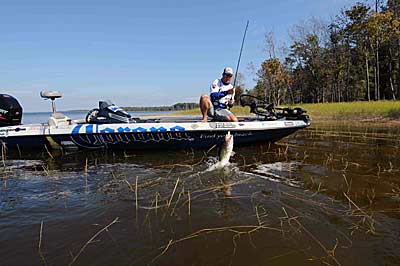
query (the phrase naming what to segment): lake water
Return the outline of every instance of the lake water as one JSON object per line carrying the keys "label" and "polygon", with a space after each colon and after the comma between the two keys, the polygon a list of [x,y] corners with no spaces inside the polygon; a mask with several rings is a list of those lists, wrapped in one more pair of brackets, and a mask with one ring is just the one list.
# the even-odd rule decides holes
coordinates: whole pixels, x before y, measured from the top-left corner
{"label": "lake water", "polygon": [[[29,113],[24,113],[22,119],[22,123],[24,124],[39,123],[47,123],[48,120],[51,114],[51,112],[33,112]],[[88,111],[66,111],[62,113],[69,117],[73,120],[85,119],[86,115],[87,115]],[[137,117],[149,115],[168,114],[172,112],[152,112],[148,111],[150,112],[131,112],[129,113],[133,116],[131,117]]]}
{"label": "lake water", "polygon": [[205,171],[216,160],[217,150],[205,151],[115,152],[97,151],[49,157],[46,153],[29,158],[4,160],[0,172],[0,251],[1,265],[261,265],[400,265],[400,128],[396,126],[337,122],[313,125],[273,145],[257,145],[233,148],[236,154],[231,158],[231,166],[220,171]]}

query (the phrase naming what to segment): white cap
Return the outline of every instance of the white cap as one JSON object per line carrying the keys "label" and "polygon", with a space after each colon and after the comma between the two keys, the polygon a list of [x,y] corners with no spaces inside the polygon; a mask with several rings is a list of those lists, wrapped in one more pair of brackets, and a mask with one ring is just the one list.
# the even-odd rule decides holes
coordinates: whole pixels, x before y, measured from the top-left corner
{"label": "white cap", "polygon": [[224,74],[228,74],[233,75],[233,69],[230,67],[225,67],[223,73]]}

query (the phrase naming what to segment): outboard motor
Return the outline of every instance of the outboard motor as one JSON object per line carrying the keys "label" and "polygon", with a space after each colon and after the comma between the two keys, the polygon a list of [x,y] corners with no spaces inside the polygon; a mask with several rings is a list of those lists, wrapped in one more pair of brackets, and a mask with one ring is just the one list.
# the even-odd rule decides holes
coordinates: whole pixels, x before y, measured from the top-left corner
{"label": "outboard motor", "polygon": [[0,94],[0,127],[4,126],[8,126],[17,125],[21,124],[23,110],[21,106],[17,100],[13,97],[9,95],[5,94]]}
{"label": "outboard motor", "polygon": [[99,109],[96,108],[89,111],[86,117],[86,123],[99,124],[122,123],[136,123],[132,118],[131,120],[131,115],[121,108],[117,106],[109,101],[99,101]]}

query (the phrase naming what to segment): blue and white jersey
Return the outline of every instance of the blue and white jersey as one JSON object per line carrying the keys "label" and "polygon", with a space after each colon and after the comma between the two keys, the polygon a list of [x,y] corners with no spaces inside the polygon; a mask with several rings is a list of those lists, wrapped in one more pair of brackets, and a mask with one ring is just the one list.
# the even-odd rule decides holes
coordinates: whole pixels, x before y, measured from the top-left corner
{"label": "blue and white jersey", "polygon": [[211,101],[215,109],[216,108],[227,108],[227,105],[230,100],[234,98],[234,95],[230,94],[229,93],[229,89],[230,90],[234,87],[230,83],[228,84],[223,83],[222,79],[217,79],[211,84],[210,89],[210,95]]}

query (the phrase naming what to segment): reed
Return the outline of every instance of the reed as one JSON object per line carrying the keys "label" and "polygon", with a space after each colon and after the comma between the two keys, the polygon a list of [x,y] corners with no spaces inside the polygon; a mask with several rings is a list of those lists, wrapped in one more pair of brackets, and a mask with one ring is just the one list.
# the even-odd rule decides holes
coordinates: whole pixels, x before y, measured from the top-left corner
{"label": "reed", "polygon": [[2,163],[4,168],[6,167],[6,163],[5,163],[7,151],[6,153],[6,146],[4,142],[1,142],[1,153]]}
{"label": "reed", "polygon": [[[349,203],[349,211],[348,215],[351,216],[355,217],[359,217],[361,218],[358,223],[353,224],[353,229],[358,229],[361,227],[366,228],[366,232],[375,235],[376,233],[375,224],[377,224],[376,220],[374,219],[372,214],[368,214],[365,210],[359,207],[347,194],[343,192],[343,194],[347,199]],[[355,210],[351,207],[355,207]]]}
{"label": "reed", "polygon": [[40,257],[42,261],[45,266],[47,265],[47,262],[44,256],[41,248],[42,247],[42,243],[43,227],[43,219],[41,222],[39,233],[38,251]]}
{"label": "reed", "polygon": [[22,157],[22,155],[19,144],[16,144],[17,149],[19,156],[20,160]]}
{"label": "reed", "polygon": [[79,257],[84,250],[85,250],[87,246],[95,240],[102,232],[107,231],[108,231],[108,227],[109,228],[114,224],[118,222],[119,218],[120,217],[117,217],[110,223],[104,227],[92,236],[81,248],[78,252],[73,258],[72,261],[67,265],[69,266],[73,265]]}
{"label": "reed", "polygon": [[179,203],[179,201],[181,197],[184,193],[184,186],[181,191],[178,195],[178,196],[177,200],[176,200],[173,208],[170,214],[170,216],[173,216],[174,213],[178,203]]}
{"label": "reed", "polygon": [[173,190],[169,200],[167,204],[167,208],[169,208],[171,204],[173,198],[177,187],[179,182],[179,177],[176,182]]}
{"label": "reed", "polygon": [[86,158],[85,163],[85,170],[84,168],[85,176],[85,189],[87,193],[88,191],[88,158]]}
{"label": "reed", "polygon": [[46,151],[50,158],[54,160],[54,157],[49,150],[46,144],[44,146],[46,150]]}
{"label": "reed", "polygon": [[341,264],[335,256],[335,251],[338,245],[338,242],[336,238],[336,242],[333,248],[330,250],[313,234],[298,220],[298,217],[294,217],[293,220],[294,221],[295,221],[302,230],[304,232],[326,253],[328,257],[334,261],[336,265],[341,266]]}
{"label": "reed", "polygon": [[[138,212],[138,207],[139,209],[138,200],[138,176],[136,176],[135,187],[135,201],[136,215]],[[137,215],[136,216],[137,218]]]}
{"label": "reed", "polygon": [[152,259],[148,265],[150,265],[157,261],[160,257],[166,254],[170,247],[179,243],[209,234],[228,232],[233,234],[233,239],[239,235],[246,234],[251,234],[256,232],[260,230],[269,230],[279,232],[281,232],[281,229],[267,226],[263,225],[237,225],[235,226],[230,226],[210,228],[206,228],[200,229],[181,238],[175,240],[173,239],[169,240],[168,244],[160,248],[162,252]]}
{"label": "reed", "polygon": [[155,214],[157,215],[158,203],[158,198],[159,194],[160,193],[156,192],[155,199],[155,208],[156,206],[155,210]]}
{"label": "reed", "polygon": [[190,195],[190,191],[187,192],[188,198],[188,215],[190,218],[191,214],[191,206]]}
{"label": "reed", "polygon": [[42,240],[43,226],[43,219],[41,222],[39,234],[38,250],[40,253],[41,251]]}
{"label": "reed", "polygon": [[42,168],[46,175],[46,176],[50,176],[50,172],[47,166],[43,164],[44,165],[41,165]]}

